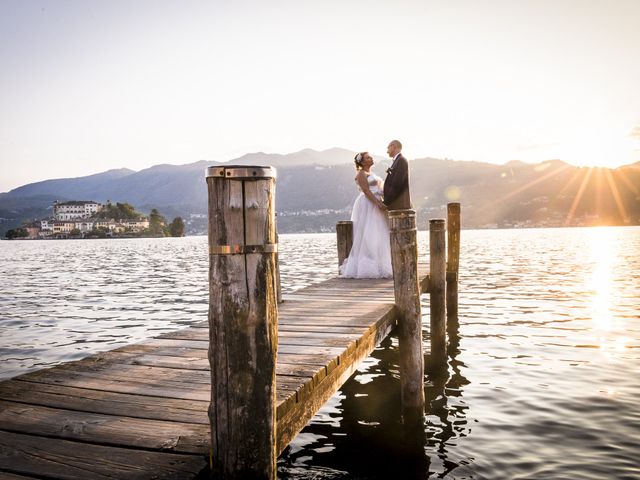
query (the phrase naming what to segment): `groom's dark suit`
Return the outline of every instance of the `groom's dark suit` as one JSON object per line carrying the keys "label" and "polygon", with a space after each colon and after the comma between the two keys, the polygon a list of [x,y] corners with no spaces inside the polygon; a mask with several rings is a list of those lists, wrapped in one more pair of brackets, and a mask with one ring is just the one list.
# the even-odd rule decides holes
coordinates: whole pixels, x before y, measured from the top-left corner
{"label": "groom's dark suit", "polygon": [[411,209],[411,205],[409,189],[409,173],[407,160],[400,153],[394,161],[391,166],[387,171],[387,175],[384,184],[384,202],[389,210]]}

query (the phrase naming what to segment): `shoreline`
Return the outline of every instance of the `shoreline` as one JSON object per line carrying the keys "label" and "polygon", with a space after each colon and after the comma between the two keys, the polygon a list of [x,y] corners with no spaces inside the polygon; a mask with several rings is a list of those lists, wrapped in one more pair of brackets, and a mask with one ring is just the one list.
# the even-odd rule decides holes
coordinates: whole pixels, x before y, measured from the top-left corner
{"label": "shoreline", "polygon": [[[584,229],[607,228],[639,228],[640,224],[635,224],[631,225],[606,225],[572,226],[534,226],[520,227],[470,228],[461,227],[461,231],[481,231],[536,230]],[[18,238],[8,239],[1,236],[0,241],[17,241],[64,240],[93,240],[116,239],[156,238],[182,238],[171,236],[104,236],[106,237],[72,238]],[[281,232],[280,235],[318,235],[335,234],[335,231],[304,231],[300,232]],[[197,234],[186,234],[181,237],[206,237],[208,233],[199,233]],[[428,232],[428,229],[423,229],[419,228],[417,232]]]}

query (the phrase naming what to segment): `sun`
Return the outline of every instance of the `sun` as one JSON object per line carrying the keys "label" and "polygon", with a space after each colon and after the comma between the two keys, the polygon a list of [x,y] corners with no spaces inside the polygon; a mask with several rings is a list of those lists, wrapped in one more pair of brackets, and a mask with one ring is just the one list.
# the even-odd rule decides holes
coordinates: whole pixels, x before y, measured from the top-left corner
{"label": "sun", "polygon": [[598,167],[615,168],[640,161],[640,139],[628,135],[615,134],[597,131],[578,139],[573,139],[561,145],[559,157],[576,166]]}

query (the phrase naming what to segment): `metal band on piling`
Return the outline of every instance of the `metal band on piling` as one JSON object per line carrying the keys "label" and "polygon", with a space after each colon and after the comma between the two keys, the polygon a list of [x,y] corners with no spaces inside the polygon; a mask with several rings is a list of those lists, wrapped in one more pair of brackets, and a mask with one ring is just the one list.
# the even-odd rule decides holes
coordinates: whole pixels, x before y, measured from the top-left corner
{"label": "metal band on piling", "polygon": [[278,244],[266,244],[264,245],[215,245],[210,247],[210,255],[231,255],[238,254],[261,253],[278,253]]}
{"label": "metal band on piling", "polygon": [[235,179],[240,179],[244,180],[253,178],[257,179],[264,178],[277,178],[276,168],[265,166],[217,166],[215,167],[207,167],[206,172],[206,178],[215,177],[221,177]]}

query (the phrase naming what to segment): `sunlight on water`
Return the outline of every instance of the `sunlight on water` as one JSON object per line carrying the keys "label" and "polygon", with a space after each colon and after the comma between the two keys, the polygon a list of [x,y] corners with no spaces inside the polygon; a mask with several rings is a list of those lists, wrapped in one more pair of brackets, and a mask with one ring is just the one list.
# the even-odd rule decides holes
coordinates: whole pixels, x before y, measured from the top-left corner
{"label": "sunlight on water", "polygon": [[592,310],[594,330],[599,331],[611,331],[613,327],[613,317],[611,311],[611,307],[613,283],[613,261],[617,253],[618,244],[614,240],[613,232],[609,229],[605,228],[598,228],[590,231],[588,235],[588,239],[592,260],[594,267],[588,286],[594,293],[592,305]]}
{"label": "sunlight on water", "polygon": [[[620,300],[616,287],[616,277],[624,267],[617,262],[620,255],[619,250],[621,246],[614,229],[603,227],[590,229],[587,235],[592,271],[586,286],[587,291],[592,292],[590,308],[592,320],[592,331],[594,335],[594,342],[598,345],[603,356],[606,361],[611,361],[622,356],[631,340],[626,334],[627,326],[624,318],[614,313],[617,304]],[[608,393],[615,392],[610,388],[605,388]]]}

